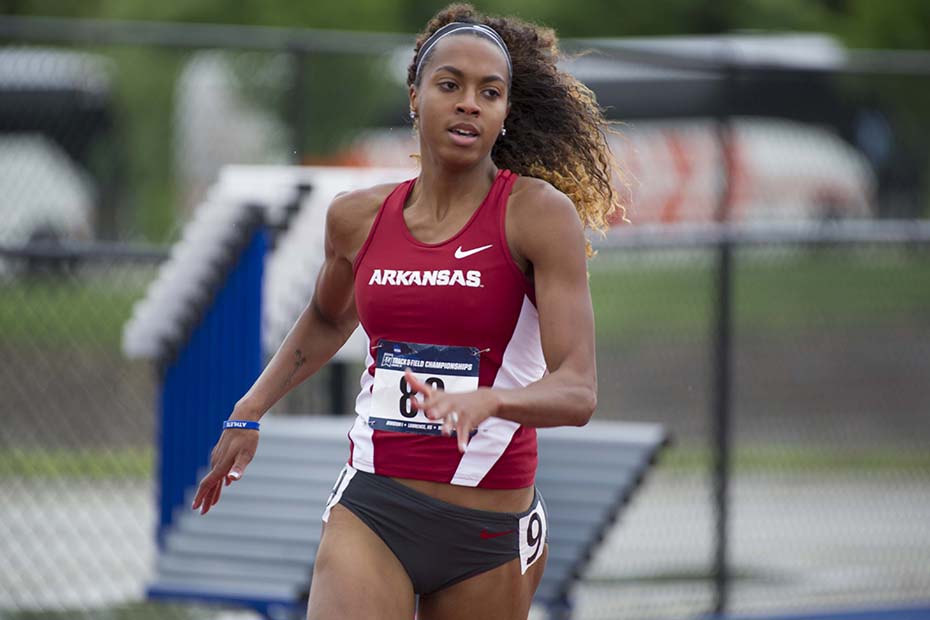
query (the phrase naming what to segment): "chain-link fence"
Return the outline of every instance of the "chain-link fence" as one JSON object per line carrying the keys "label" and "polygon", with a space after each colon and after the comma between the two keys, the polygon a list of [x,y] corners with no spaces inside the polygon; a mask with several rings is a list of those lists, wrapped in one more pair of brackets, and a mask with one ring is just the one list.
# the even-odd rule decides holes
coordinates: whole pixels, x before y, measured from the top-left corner
{"label": "chain-link fence", "polygon": [[[920,601],[930,587],[925,562],[930,546],[922,516],[930,506],[930,421],[926,414],[930,400],[930,244],[863,244],[832,246],[772,243],[735,252],[733,291],[733,455],[730,544],[731,610],[744,613]],[[153,428],[157,377],[147,364],[127,363],[120,352],[121,327],[154,274],[159,254],[91,256],[48,262],[37,253],[4,255],[0,305],[4,423],[0,434],[3,559],[0,563],[0,603],[9,618],[33,618],[25,610],[66,610],[94,617],[211,617],[222,612],[139,602],[154,564]],[[591,283],[598,320],[600,418],[658,421],[671,429],[676,441],[642,493],[600,550],[577,593],[577,618],[684,618],[709,609],[713,601],[714,510],[712,500],[712,329],[716,265],[714,249],[603,249],[591,265]]]}
{"label": "chain-link fence", "polygon": [[[732,467],[730,479],[729,611],[738,615],[923,603],[930,587],[926,564],[930,543],[923,516],[930,507],[930,366],[930,245],[895,244],[803,245],[775,242],[736,249],[732,269]],[[578,618],[687,618],[714,606],[713,556],[716,540],[713,500],[715,282],[718,250],[709,249],[603,250],[591,265],[591,282],[598,321],[598,367],[602,417],[662,422],[677,441],[611,538],[605,543],[579,592]]]}
{"label": "chain-link fence", "polygon": [[64,253],[58,249],[26,251],[6,248],[0,256],[0,387],[3,420],[0,435],[0,615],[35,610],[87,609],[139,598],[141,591],[140,577],[151,563],[152,496],[154,377],[151,367],[127,363],[121,351],[122,326],[153,276],[162,252],[140,252],[97,254],[93,251]]}
{"label": "chain-link fence", "polygon": [[[242,29],[240,50],[227,38],[186,34],[158,45],[116,44],[116,28],[104,30],[96,43],[49,49],[48,42],[75,42],[60,32],[0,50],[0,246],[0,412],[0,618],[7,620],[85,618],[218,618],[230,611],[145,602],[144,591],[155,562],[154,439],[157,369],[125,359],[119,349],[123,324],[153,278],[163,252],[102,246],[71,253],[69,245],[23,250],[23,243],[88,238],[170,240],[226,163],[315,162],[309,153],[330,149],[327,161],[398,164],[408,159],[410,134],[401,124],[405,107],[394,76],[399,61],[386,53],[397,40],[378,40],[378,55],[315,54],[304,42]],[[927,602],[930,541],[925,523],[930,505],[930,268],[927,242],[882,243],[866,233],[858,243],[771,241],[733,246],[729,405],[732,439],[728,540],[728,609],[737,614]],[[673,242],[628,244],[607,240],[589,267],[598,323],[599,417],[662,422],[676,441],[595,559],[577,591],[575,618],[694,618],[717,604],[714,409],[719,358],[715,348],[719,253],[711,243]],[[725,202],[732,220],[764,224],[782,220],[819,222],[920,216],[927,214],[927,77],[861,72],[818,81],[808,101],[843,103],[819,117],[806,106],[793,75],[742,70],[728,77],[739,101],[745,86],[783,92],[803,114],[765,117],[746,106],[696,108],[697,120],[660,118],[668,103],[620,128],[614,148],[630,179],[630,217],[636,225],[711,221]],[[325,377],[317,377],[285,404],[288,410],[317,408],[327,402]],[[352,139],[336,132],[335,115],[395,127]],[[725,136],[712,113],[733,114]],[[721,193],[721,169],[730,182]],[[692,93],[708,84],[695,78]]]}

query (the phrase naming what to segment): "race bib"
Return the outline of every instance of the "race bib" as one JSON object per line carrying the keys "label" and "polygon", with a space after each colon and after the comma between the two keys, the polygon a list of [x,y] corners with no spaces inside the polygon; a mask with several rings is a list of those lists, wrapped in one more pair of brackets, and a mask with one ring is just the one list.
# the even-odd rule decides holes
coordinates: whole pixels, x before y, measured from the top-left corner
{"label": "race bib", "polygon": [[539,501],[535,509],[519,520],[519,533],[520,537],[519,548],[521,564],[521,574],[525,574],[529,567],[533,564],[542,556],[548,537],[548,529],[547,516],[543,502]]}
{"label": "race bib", "polygon": [[405,379],[404,369],[409,368],[419,380],[438,389],[453,393],[469,392],[478,389],[480,351],[473,347],[431,345],[381,340],[378,348],[372,393],[372,407],[369,417],[369,424],[373,429],[433,435],[441,435],[441,423],[431,420],[422,412],[415,410],[410,400],[417,395]]}

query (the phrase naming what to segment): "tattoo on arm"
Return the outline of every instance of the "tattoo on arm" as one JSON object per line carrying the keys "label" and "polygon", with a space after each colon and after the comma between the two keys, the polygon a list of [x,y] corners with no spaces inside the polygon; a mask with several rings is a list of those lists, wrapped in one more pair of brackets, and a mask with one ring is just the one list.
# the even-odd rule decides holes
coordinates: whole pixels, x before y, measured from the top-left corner
{"label": "tattoo on arm", "polygon": [[290,373],[284,382],[283,387],[289,386],[291,382],[295,375],[302,365],[306,362],[306,358],[298,348],[295,352],[295,357],[294,365]]}

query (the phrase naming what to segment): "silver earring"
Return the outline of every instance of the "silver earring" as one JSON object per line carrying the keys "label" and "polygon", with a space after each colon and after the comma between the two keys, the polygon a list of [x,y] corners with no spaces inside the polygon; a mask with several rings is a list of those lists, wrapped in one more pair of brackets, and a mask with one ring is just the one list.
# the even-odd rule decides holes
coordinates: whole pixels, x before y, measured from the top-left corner
{"label": "silver earring", "polygon": [[416,119],[416,112],[412,110],[409,113],[411,121]]}
{"label": "silver earring", "polygon": [[504,137],[506,136],[507,132],[506,127],[503,127],[501,131],[501,136]]}

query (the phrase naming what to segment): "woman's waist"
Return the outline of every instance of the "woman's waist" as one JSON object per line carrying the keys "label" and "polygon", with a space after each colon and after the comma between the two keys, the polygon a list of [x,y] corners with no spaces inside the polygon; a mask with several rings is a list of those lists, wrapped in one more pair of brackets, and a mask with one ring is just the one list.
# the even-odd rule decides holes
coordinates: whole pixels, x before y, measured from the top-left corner
{"label": "woman's waist", "polygon": [[[358,405],[360,412],[349,434],[351,443],[350,464],[360,470],[398,480],[402,484],[437,499],[480,509],[518,512],[527,506],[519,506],[524,497],[529,503],[531,494],[521,495],[518,490],[533,487],[538,460],[535,429],[496,418],[488,418],[479,427],[479,432],[471,437],[465,454],[459,451],[457,438],[438,435],[375,429],[380,421],[371,415],[371,405],[363,402]],[[363,391],[363,395],[372,398],[370,391]]]}
{"label": "woman's waist", "polygon": [[498,512],[518,513],[526,511],[531,505],[534,497],[534,487],[530,486],[513,489],[494,489],[464,486],[448,483],[407,478],[391,477],[395,481],[430,497],[451,504],[471,509]]}

